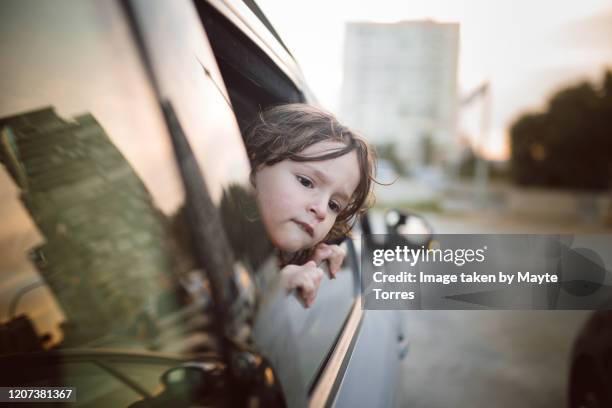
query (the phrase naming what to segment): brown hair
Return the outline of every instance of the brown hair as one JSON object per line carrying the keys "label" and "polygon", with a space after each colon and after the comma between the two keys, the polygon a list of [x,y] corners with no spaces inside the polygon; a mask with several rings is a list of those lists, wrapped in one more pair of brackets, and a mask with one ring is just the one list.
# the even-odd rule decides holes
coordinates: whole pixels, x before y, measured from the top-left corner
{"label": "brown hair", "polygon": [[[260,113],[257,119],[245,133],[245,142],[252,169],[251,176],[252,181],[255,172],[263,166],[270,166],[287,159],[298,162],[315,161],[322,161],[342,156],[354,150],[356,151],[361,175],[360,180],[348,204],[338,215],[324,242],[335,241],[348,235],[357,217],[367,210],[372,200],[373,174],[375,166],[375,153],[364,138],[339,122],[331,113],[314,106],[296,103],[276,106],[267,109]],[[300,153],[305,149],[321,141],[338,141],[346,146],[318,156],[305,156]]]}

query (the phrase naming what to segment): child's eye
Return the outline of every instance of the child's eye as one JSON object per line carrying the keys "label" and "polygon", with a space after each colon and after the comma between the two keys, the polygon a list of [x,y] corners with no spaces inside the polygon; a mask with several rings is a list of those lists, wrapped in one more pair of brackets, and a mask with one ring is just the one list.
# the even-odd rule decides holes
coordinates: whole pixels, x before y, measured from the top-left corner
{"label": "child's eye", "polygon": [[336,213],[340,213],[341,209],[340,205],[333,201],[330,201],[329,203],[329,207],[332,211]]}
{"label": "child's eye", "polygon": [[299,182],[305,187],[309,188],[313,188],[314,186],[313,182],[307,178],[302,176],[297,175],[296,177]]}

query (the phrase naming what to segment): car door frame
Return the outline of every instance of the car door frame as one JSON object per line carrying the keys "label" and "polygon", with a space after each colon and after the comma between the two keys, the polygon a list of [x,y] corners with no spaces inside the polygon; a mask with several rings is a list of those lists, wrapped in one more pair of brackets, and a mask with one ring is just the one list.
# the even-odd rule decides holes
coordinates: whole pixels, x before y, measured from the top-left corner
{"label": "car door frame", "polygon": [[[324,406],[331,403],[335,398],[347,368],[351,355],[356,343],[363,320],[364,312],[361,307],[361,299],[358,283],[352,304],[339,333],[314,380],[308,394],[308,407],[315,407]],[[207,0],[207,3],[214,7],[246,35],[267,55],[272,59],[283,72],[303,94],[307,103],[317,103],[313,95],[307,86],[297,65],[291,56],[275,39],[243,3],[217,0]],[[155,72],[147,55],[146,48],[146,39],[138,34],[138,22],[133,18],[131,23],[134,27],[141,55],[149,77],[152,82],[165,115],[166,122],[173,139],[177,139],[176,134],[183,132],[177,131],[177,123],[173,122],[171,106],[166,105],[157,85]],[[359,283],[359,254],[354,244],[347,242],[348,256],[355,261],[353,271],[355,282]],[[193,185],[194,180],[190,180],[194,172],[200,172],[193,169],[188,172],[181,172],[181,177],[186,184],[186,188]],[[190,160],[189,153],[180,154],[180,146],[177,155],[177,162],[180,167]],[[210,267],[221,267],[229,274],[229,267],[225,264]],[[133,6],[129,0],[123,0],[123,5]],[[205,189],[205,183],[196,180],[201,187]],[[207,239],[205,231],[201,238]],[[225,242],[224,247],[230,248]],[[174,140],[175,146],[178,140]]]}

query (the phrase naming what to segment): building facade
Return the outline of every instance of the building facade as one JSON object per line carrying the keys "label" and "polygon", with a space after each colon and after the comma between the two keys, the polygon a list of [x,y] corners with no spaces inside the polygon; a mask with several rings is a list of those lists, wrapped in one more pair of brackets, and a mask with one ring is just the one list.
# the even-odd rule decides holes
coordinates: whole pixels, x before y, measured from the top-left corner
{"label": "building facade", "polygon": [[438,23],[431,21],[404,21],[395,24],[372,23],[349,23],[346,28],[344,59],[344,74],[341,104],[341,115],[346,122],[363,133],[376,145],[393,145],[397,155],[410,168],[444,164],[457,155],[459,150],[456,136],[458,55],[459,51],[459,23]]}

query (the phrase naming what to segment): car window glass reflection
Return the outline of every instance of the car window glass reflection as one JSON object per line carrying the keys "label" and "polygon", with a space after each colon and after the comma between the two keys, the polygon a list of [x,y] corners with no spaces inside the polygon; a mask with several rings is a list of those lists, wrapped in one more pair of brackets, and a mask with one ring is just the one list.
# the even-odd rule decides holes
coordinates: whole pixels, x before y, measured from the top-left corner
{"label": "car window glass reflection", "polygon": [[212,343],[209,336],[202,336],[210,327],[210,318],[205,312],[210,300],[203,271],[196,267],[184,204],[185,196],[164,121],[145,75],[121,9],[117,3],[55,2],[51,4],[25,1],[6,5],[0,19],[8,40],[0,46],[9,63],[3,65],[0,85],[5,91],[0,106],[0,212],[0,309],[3,322],[20,315],[15,321],[22,340],[11,345],[27,352],[40,347],[37,337],[49,333],[45,347],[108,347],[115,346],[177,351],[208,349]]}

